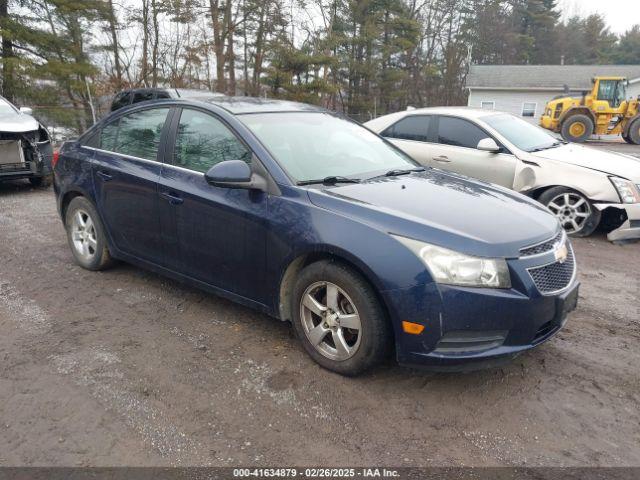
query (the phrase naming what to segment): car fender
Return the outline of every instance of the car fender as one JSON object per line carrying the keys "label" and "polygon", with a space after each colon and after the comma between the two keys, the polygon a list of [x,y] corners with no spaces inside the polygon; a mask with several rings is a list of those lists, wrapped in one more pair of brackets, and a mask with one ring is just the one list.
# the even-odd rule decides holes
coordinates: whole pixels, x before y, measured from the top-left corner
{"label": "car fender", "polygon": [[537,195],[548,188],[559,186],[567,187],[580,193],[592,201],[605,202],[619,202],[619,197],[607,173],[585,167],[580,166],[549,159],[532,158],[520,158],[517,164],[514,182],[514,190],[529,195],[533,193]]}

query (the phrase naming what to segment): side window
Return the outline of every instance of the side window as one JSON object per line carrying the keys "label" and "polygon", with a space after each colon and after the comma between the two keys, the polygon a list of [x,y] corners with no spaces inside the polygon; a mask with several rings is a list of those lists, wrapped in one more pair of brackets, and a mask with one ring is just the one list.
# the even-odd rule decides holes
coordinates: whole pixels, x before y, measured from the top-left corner
{"label": "side window", "polygon": [[439,117],[438,136],[438,143],[460,147],[477,148],[478,143],[483,139],[489,137],[489,135],[476,126],[466,120],[452,117],[447,117],[443,116]]}
{"label": "side window", "polygon": [[154,98],[154,92],[149,90],[142,90],[140,91],[136,91],[134,94],[133,99],[133,103],[136,103],[144,101],[151,100]]}
{"label": "side window", "polygon": [[404,118],[385,130],[382,134],[382,136],[390,138],[409,140],[419,141],[428,142],[428,134],[430,119],[430,117],[426,116],[412,115]]}
{"label": "side window", "polygon": [[598,97],[599,100],[605,100],[610,101],[615,99],[616,81],[606,80],[601,80],[599,84]]}
{"label": "side window", "polygon": [[131,98],[131,92],[122,92],[115,96],[111,106],[111,112],[119,109],[130,104]]}
{"label": "side window", "polygon": [[110,151],[115,151],[116,141],[117,137],[118,127],[120,119],[118,119],[102,127],[100,134],[99,148]]}
{"label": "side window", "polygon": [[100,133],[101,133],[99,129],[95,129],[92,133],[89,134],[83,139],[82,144],[84,146],[96,148],[100,148]]}
{"label": "side window", "polygon": [[159,99],[168,99],[172,97],[167,92],[163,91],[162,91],[158,91],[156,94],[156,98]]}
{"label": "side window", "polygon": [[192,170],[204,173],[217,163],[228,160],[242,160],[250,164],[252,155],[250,151],[222,122],[211,115],[195,110],[186,109],[182,112],[176,136],[175,147],[174,164]]}
{"label": "side window", "polygon": [[169,108],[156,108],[136,112],[125,115],[121,117],[118,132],[116,146],[114,151],[121,154],[127,155],[149,160],[157,160],[157,155],[161,134]]}

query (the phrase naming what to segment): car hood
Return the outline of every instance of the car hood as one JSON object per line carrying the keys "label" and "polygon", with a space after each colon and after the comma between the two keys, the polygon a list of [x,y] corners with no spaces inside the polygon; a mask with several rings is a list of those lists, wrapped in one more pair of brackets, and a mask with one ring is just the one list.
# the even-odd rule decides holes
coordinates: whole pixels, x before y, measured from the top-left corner
{"label": "car hood", "polygon": [[498,257],[517,257],[521,248],[549,239],[557,233],[559,225],[555,217],[540,205],[527,197],[503,188],[470,179],[456,174],[431,169],[426,171],[398,177],[383,177],[356,184],[309,190],[310,201],[316,205],[373,225],[383,231],[431,243],[472,255]]}
{"label": "car hood", "polygon": [[38,129],[39,124],[32,116],[20,113],[2,113],[0,116],[0,132],[13,133],[20,133],[34,131]]}
{"label": "car hood", "polygon": [[610,151],[604,151],[586,146],[574,144],[568,144],[558,147],[545,150],[538,152],[530,153],[531,156],[538,159],[547,159],[562,162],[595,170],[636,181],[640,181],[640,159],[627,155]]}

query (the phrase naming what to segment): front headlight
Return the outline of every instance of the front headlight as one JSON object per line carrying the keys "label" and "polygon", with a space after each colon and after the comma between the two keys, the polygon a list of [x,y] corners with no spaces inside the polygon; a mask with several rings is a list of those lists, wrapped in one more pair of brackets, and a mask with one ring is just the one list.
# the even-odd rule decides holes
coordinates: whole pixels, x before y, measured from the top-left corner
{"label": "front headlight", "polygon": [[640,192],[637,186],[632,182],[628,180],[618,177],[609,177],[611,181],[616,189],[623,203],[627,204],[640,203]]}
{"label": "front headlight", "polygon": [[495,259],[471,256],[437,246],[400,236],[391,235],[408,248],[420,258],[429,270],[437,283],[462,286],[497,288],[510,288],[511,284],[508,266],[504,259]]}

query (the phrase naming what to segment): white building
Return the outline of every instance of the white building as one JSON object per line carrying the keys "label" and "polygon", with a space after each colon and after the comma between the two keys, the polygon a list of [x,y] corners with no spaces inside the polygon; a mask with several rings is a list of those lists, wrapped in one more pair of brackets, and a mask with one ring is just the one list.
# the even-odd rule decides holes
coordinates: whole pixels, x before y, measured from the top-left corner
{"label": "white building", "polygon": [[473,107],[500,110],[520,116],[533,123],[538,123],[547,102],[556,96],[563,95],[565,86],[569,87],[571,96],[579,97],[583,92],[592,90],[591,79],[595,76],[617,76],[626,77],[630,83],[627,92],[627,97],[634,98],[640,97],[640,65],[476,65],[472,65],[465,85],[469,92],[468,106]]}

